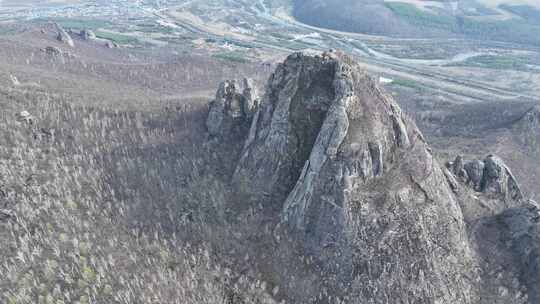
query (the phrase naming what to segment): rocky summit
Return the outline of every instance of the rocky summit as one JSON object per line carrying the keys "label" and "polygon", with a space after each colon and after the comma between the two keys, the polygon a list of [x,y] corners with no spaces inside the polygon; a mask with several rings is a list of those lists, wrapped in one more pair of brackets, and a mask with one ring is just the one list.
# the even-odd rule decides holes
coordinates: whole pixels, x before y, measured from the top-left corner
{"label": "rocky summit", "polygon": [[[251,123],[234,173],[232,183],[247,200],[245,204],[259,204],[278,219],[277,233],[287,235],[296,241],[306,254],[314,258],[325,274],[333,277],[349,290],[347,297],[357,303],[535,303],[535,274],[523,266],[535,259],[533,245],[520,243],[518,235],[524,231],[532,238],[539,238],[537,210],[528,205],[513,174],[499,157],[492,155],[481,161],[464,162],[461,156],[445,167],[438,162],[415,123],[403,114],[396,102],[351,58],[338,52],[327,52],[314,56],[297,53],[288,57],[270,77],[260,104],[252,115],[249,99],[238,93],[235,86],[227,82],[221,85],[216,98],[210,105],[208,131],[213,136],[225,129],[222,122],[235,117]],[[494,233],[504,235],[509,241],[490,243],[491,249],[508,252],[511,276],[517,279],[510,288],[497,278],[499,265],[490,262],[484,241],[478,239],[494,237]],[[493,290],[505,294],[505,302],[494,302]],[[509,243],[518,242],[523,248],[509,248]],[[518,224],[526,217],[527,227]]]}

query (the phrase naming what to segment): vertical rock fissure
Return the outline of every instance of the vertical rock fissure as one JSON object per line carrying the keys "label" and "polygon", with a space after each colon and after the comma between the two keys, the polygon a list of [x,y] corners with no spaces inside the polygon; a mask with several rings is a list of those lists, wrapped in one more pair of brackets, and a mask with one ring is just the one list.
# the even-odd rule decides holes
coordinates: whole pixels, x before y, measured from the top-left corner
{"label": "vertical rock fissure", "polygon": [[346,108],[348,103],[348,99],[352,96],[353,89],[351,81],[347,74],[344,66],[338,63],[336,63],[332,86],[334,91],[335,98],[332,102],[321,127],[317,131],[317,137],[315,143],[310,150],[309,159],[305,164],[303,169],[301,178],[297,181],[293,189],[286,199],[282,215],[282,221],[288,225],[301,230],[305,229],[305,216],[314,194],[314,187],[319,177],[319,174],[329,158],[335,158],[341,145],[347,134],[349,123],[348,116]]}

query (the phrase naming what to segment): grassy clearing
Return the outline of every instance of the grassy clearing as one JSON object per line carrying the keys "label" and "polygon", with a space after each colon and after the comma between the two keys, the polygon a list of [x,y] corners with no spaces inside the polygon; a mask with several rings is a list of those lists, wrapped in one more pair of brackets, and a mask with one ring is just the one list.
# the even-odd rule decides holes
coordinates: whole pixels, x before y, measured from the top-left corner
{"label": "grassy clearing", "polygon": [[540,9],[527,5],[513,5],[503,4],[499,6],[499,7],[511,13],[519,16],[529,21],[537,23],[540,23]]}
{"label": "grassy clearing", "polygon": [[453,17],[428,13],[419,9],[415,6],[411,4],[407,3],[397,2],[385,2],[385,6],[392,10],[396,15],[412,24],[420,26],[440,29],[449,30],[453,30],[456,25],[456,21]]}
{"label": "grassy clearing", "polygon": [[121,34],[98,30],[95,33],[98,38],[109,40],[118,44],[135,44],[139,42],[140,41],[136,38],[131,36]]}
{"label": "grassy clearing", "polygon": [[395,15],[413,25],[428,29],[438,29],[451,32],[457,34],[469,35],[478,39],[486,39],[498,41],[504,41],[528,44],[540,45],[540,36],[536,34],[540,31],[540,25],[532,23],[526,20],[522,20],[514,19],[502,21],[478,21],[470,18],[450,15],[429,13],[421,10],[411,4],[400,2],[385,2],[385,6],[392,10]]}
{"label": "grassy clearing", "polygon": [[273,45],[281,48],[285,48],[290,50],[293,51],[301,51],[307,49],[305,48],[317,47],[317,45],[301,41],[294,41],[289,39],[287,40],[276,40],[278,41],[273,40],[261,41],[263,43],[269,45]]}
{"label": "grassy clearing", "polygon": [[251,44],[242,42],[237,40],[224,39],[223,42],[239,47],[249,49],[253,48],[253,46]]}
{"label": "grassy clearing", "polygon": [[515,56],[506,56],[484,55],[476,56],[468,59],[464,62],[451,65],[452,66],[468,66],[485,68],[501,70],[528,70],[528,59],[526,58]]}
{"label": "grassy clearing", "polygon": [[219,53],[212,56],[216,58],[223,60],[228,61],[235,63],[246,63],[250,62],[246,58],[244,54],[237,52],[228,52],[226,53]]}
{"label": "grassy clearing", "polygon": [[7,26],[3,26],[1,27],[0,28],[0,35],[8,35],[10,34],[15,33],[18,31],[13,28]]}
{"label": "grassy clearing", "polygon": [[401,78],[397,78],[393,80],[393,82],[389,85],[395,86],[399,86],[416,89],[423,89],[423,86],[419,83],[413,80]]}
{"label": "grassy clearing", "polygon": [[138,29],[140,32],[147,33],[156,33],[168,35],[176,32],[173,29],[169,27],[163,26],[159,24],[151,22],[144,22],[146,23],[141,23],[137,24]]}
{"label": "grassy clearing", "polygon": [[[92,19],[81,19],[59,18],[51,19],[56,22],[63,27],[68,29],[77,30],[88,29],[95,30],[101,28],[106,28],[111,26],[112,24],[106,20]],[[45,19],[41,21],[46,21]]]}

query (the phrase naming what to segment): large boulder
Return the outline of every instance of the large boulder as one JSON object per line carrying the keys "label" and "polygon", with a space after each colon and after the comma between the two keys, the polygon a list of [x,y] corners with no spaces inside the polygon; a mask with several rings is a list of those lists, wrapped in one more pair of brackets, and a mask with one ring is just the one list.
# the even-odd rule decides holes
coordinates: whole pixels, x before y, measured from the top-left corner
{"label": "large boulder", "polygon": [[516,179],[509,168],[500,157],[493,155],[488,155],[483,161],[479,160],[475,160],[464,162],[462,156],[457,156],[455,160],[447,165],[458,179],[471,186],[475,191],[490,195],[493,195],[501,199],[502,202],[519,202],[525,198]]}
{"label": "large boulder", "polygon": [[97,39],[96,38],[96,34],[91,30],[88,29],[84,29],[80,31],[80,35],[82,39],[86,41],[91,40]]}
{"label": "large boulder", "polygon": [[485,166],[481,189],[483,192],[494,193],[503,195],[505,200],[520,200],[524,198],[521,190],[516,179],[509,168],[506,165],[500,158],[494,155],[489,155],[484,161]]}
{"label": "large boulder", "polygon": [[465,164],[464,167],[465,170],[467,175],[467,182],[470,182],[475,190],[480,191],[481,191],[482,183],[484,176],[485,163],[483,161],[479,160],[474,160]]}

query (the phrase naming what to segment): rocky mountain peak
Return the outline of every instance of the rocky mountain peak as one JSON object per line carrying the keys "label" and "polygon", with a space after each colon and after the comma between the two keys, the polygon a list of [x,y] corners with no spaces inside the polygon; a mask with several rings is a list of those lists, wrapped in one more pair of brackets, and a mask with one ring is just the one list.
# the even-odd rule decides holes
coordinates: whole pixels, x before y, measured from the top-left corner
{"label": "rocky mountain peak", "polygon": [[[474,260],[468,244],[466,228],[459,204],[451,191],[442,169],[432,155],[429,148],[415,124],[404,116],[395,101],[351,58],[338,52],[327,52],[316,56],[299,53],[291,55],[278,67],[268,81],[265,94],[252,120],[251,127],[233,177],[233,185],[248,198],[242,203],[263,205],[267,211],[279,218],[281,230],[293,236],[310,256],[315,258],[325,273],[332,273],[340,280],[350,282],[355,279],[363,282],[361,297],[373,299],[396,298],[391,294],[399,294],[404,303],[423,303],[431,289],[441,291],[439,303],[468,303],[475,293],[467,278]],[[421,284],[429,287],[418,289]],[[446,285],[457,287],[449,290]]]}
{"label": "rocky mountain peak", "polygon": [[[537,288],[536,274],[526,269],[525,265],[538,265],[536,243],[521,244],[517,235],[527,229],[530,238],[538,238],[538,208],[533,202],[523,206],[524,198],[516,179],[501,158],[491,154],[483,160],[468,161],[459,156],[445,168],[438,163],[416,125],[402,113],[395,101],[351,58],[339,52],[326,52],[320,55],[293,54],[280,64],[268,80],[264,96],[256,103],[249,85],[239,86],[230,80],[222,83],[210,108],[207,124],[210,135],[237,134],[244,141],[237,157],[232,183],[243,208],[255,207],[276,223],[275,235],[277,241],[286,236],[296,242],[306,255],[312,257],[323,274],[331,277],[348,297],[345,302],[356,303],[354,299],[366,299],[366,303],[527,303],[519,293],[526,288]],[[488,258],[491,253],[498,250],[511,257]],[[511,265],[502,275],[497,270],[500,264]],[[510,280],[516,287],[509,292],[505,287]],[[510,243],[522,246],[516,250],[507,247]],[[250,124],[250,128],[235,128],[239,124]],[[537,299],[535,292],[530,291],[530,299]],[[519,226],[520,221],[528,225]]]}
{"label": "rocky mountain peak", "polygon": [[[361,159],[345,168],[347,172],[344,178],[348,179],[347,174],[367,179],[382,174],[388,162],[392,162],[393,155],[387,151],[410,145],[409,137],[419,133],[415,129],[409,134],[398,106],[389,100],[377,86],[375,82],[348,57],[336,52],[327,52],[319,56],[310,56],[299,53],[291,55],[279,66],[268,82],[265,96],[252,124],[252,132],[248,139],[235,175],[238,182],[243,183],[242,178],[249,176],[246,187],[253,195],[255,199],[260,199],[260,193],[278,195],[275,200],[280,201],[292,190],[299,178],[304,175],[303,169],[315,171],[310,174],[316,174],[328,160],[347,158],[354,154]],[[259,170],[255,164],[264,159],[271,170]],[[359,122],[353,126],[349,125],[352,119]]]}

